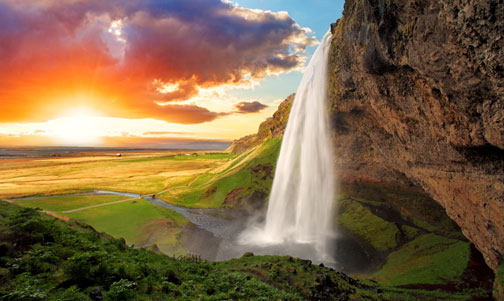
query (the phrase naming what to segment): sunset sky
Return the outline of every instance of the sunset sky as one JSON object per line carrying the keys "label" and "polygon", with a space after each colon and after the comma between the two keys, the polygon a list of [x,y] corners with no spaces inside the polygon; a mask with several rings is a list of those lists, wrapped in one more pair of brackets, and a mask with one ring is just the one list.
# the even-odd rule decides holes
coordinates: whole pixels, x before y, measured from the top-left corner
{"label": "sunset sky", "polygon": [[344,1],[324,0],[240,0],[236,1],[204,0],[35,0],[26,1],[0,0],[0,146],[42,145],[83,146],[131,146],[162,147],[169,143],[200,140],[229,141],[256,132],[259,124],[273,113],[280,102],[297,88],[303,68],[330,24],[341,15]]}

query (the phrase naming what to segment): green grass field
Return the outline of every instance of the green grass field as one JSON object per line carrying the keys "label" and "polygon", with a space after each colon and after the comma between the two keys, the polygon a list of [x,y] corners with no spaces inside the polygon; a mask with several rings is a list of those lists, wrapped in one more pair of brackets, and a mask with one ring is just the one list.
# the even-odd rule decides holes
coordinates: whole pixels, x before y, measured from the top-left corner
{"label": "green grass field", "polygon": [[[103,204],[129,199],[128,197],[112,195],[78,195],[66,196],[52,195],[99,189],[143,194],[165,192],[157,197],[179,205],[202,208],[223,206],[227,195],[233,190],[243,188],[242,195],[250,194],[256,189],[261,189],[267,193],[271,184],[272,176],[259,178],[253,168],[269,163],[271,172],[282,140],[274,139],[265,144],[241,155],[226,153],[175,154],[171,155],[144,154],[121,157],[105,157],[51,158],[40,160],[32,159],[7,161],[1,168],[0,181],[0,197],[10,198],[33,195],[41,197],[13,201],[18,205],[42,209],[54,212],[56,217],[80,220],[92,226],[99,231],[107,233],[117,238],[124,238],[127,243],[157,250],[170,255],[185,254],[178,240],[182,229],[187,222],[182,216],[173,211],[157,207],[142,199],[106,205]],[[95,205],[104,205],[73,212],[65,212]]]}
{"label": "green grass field", "polygon": [[[273,176],[275,163],[280,149],[281,139],[275,138],[240,155],[227,153],[169,154],[143,154],[120,157],[88,157],[5,160],[5,164],[0,169],[0,197],[11,198],[26,196],[42,196],[89,191],[97,189],[144,194],[154,193],[167,202],[189,207],[200,208],[233,207],[237,205],[234,201],[226,202],[227,195],[232,194],[235,200],[254,195],[263,201],[269,193]],[[69,210],[74,208],[48,204],[52,200],[41,200],[40,208],[56,211]],[[71,199],[61,199],[70,206]],[[87,200],[78,200],[85,204]]]}
{"label": "green grass field", "polygon": [[175,255],[186,254],[178,240],[183,226],[188,222],[183,216],[174,211],[156,206],[143,199],[129,200],[129,201],[81,210],[69,213],[65,213],[64,211],[129,199],[128,197],[115,195],[73,195],[71,196],[57,196],[34,198],[14,201],[15,204],[25,207],[38,208],[55,212],[62,218],[67,218],[79,220],[90,225],[99,231],[104,232],[118,238],[124,238],[128,244],[141,245],[151,249],[155,247],[164,254]]}
{"label": "green grass field", "polygon": [[120,200],[128,198],[124,196],[114,195],[73,195],[71,196],[58,196],[46,197],[34,198],[18,200],[14,201],[14,203],[24,207],[40,208],[45,210],[54,211],[63,211],[75,209],[93,205],[103,204]]}
{"label": "green grass field", "polygon": [[209,262],[185,258],[177,259],[152,253],[146,250],[129,248],[121,241],[96,232],[84,224],[73,220],[66,223],[36,211],[0,201],[0,243],[2,254],[0,265],[0,298],[7,300],[91,300],[90,295],[97,287],[105,300],[169,300],[178,298],[184,300],[382,300],[483,300],[487,292],[478,290],[462,290],[454,292],[436,291],[386,286],[375,282],[355,280],[332,269],[313,264],[309,261],[283,256],[254,256],[250,254],[241,258],[222,262]]}
{"label": "green grass field", "polygon": [[156,206],[143,199],[137,199],[131,201],[64,214],[70,218],[80,220],[92,226],[98,231],[107,233],[117,238],[124,238],[128,244],[143,245],[151,245],[156,244],[161,250],[171,254],[176,254],[183,253],[177,239],[182,226],[188,222],[183,216],[174,211]]}

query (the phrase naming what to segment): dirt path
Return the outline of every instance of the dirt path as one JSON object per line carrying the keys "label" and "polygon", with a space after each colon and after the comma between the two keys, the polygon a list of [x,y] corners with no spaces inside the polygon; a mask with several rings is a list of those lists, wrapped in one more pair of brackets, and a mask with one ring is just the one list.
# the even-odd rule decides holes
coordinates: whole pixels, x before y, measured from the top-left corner
{"label": "dirt path", "polygon": [[59,212],[61,213],[71,213],[79,211],[84,210],[100,207],[116,204],[130,201],[150,196],[158,195],[169,191],[175,189],[181,188],[188,187],[194,183],[200,176],[196,176],[192,181],[185,185],[173,187],[166,189],[156,193],[151,194],[141,195],[138,197],[133,197],[116,201],[100,204],[83,207],[70,210],[62,211]]}
{"label": "dirt path", "polygon": [[137,197],[132,197],[134,198],[129,198],[121,200],[111,202],[100,204],[83,207],[70,210],[62,211],[59,212],[61,213],[71,213],[83,210],[100,207],[109,205],[121,203],[138,199]]}
{"label": "dirt path", "polygon": [[200,176],[199,175],[197,176],[187,184],[185,185],[174,187],[168,188],[157,193],[153,194],[146,195],[144,196],[158,195],[169,191],[174,189],[188,187],[192,185]]}

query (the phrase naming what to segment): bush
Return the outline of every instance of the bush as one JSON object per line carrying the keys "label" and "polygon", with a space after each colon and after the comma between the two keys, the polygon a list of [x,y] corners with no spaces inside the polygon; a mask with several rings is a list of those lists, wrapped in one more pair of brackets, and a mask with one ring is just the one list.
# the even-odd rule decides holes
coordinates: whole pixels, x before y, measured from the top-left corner
{"label": "bush", "polygon": [[54,220],[43,220],[38,211],[40,209],[27,208],[23,208],[11,217],[8,224],[13,235],[12,236],[13,240],[27,244],[41,243],[54,241],[54,234],[58,231],[54,226]]}
{"label": "bush", "polygon": [[107,266],[109,257],[107,253],[103,251],[94,251],[92,252],[79,252],[67,260],[64,270],[65,274],[68,276],[80,286],[83,287],[96,283],[102,283],[107,277]]}
{"label": "bush", "polygon": [[136,283],[125,279],[122,279],[118,281],[113,283],[110,287],[110,289],[108,293],[107,292],[107,297],[111,299],[112,300],[131,300],[135,298],[136,294],[135,287],[136,287]]}
{"label": "bush", "polygon": [[10,282],[9,290],[2,294],[2,299],[9,300],[41,300],[45,299],[49,296],[49,292],[54,288],[55,284],[45,283],[36,277],[29,273],[22,273]]}
{"label": "bush", "polygon": [[60,294],[58,294],[54,296],[47,300],[62,301],[78,301],[89,300],[90,298],[85,294],[81,292],[77,286],[71,286],[71,287],[67,289]]}

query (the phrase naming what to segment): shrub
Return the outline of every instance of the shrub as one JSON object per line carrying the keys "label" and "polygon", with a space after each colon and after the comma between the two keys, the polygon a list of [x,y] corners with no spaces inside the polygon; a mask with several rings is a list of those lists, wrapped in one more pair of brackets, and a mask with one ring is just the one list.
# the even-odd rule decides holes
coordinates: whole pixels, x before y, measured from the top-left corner
{"label": "shrub", "polygon": [[136,283],[125,279],[122,279],[118,281],[113,283],[110,287],[110,289],[106,296],[112,300],[131,300],[135,298],[136,294],[135,287],[136,287]]}
{"label": "shrub", "polygon": [[107,269],[107,262],[109,257],[107,253],[103,251],[94,251],[92,252],[79,252],[67,260],[64,270],[65,274],[82,287],[95,283],[99,283],[105,280],[108,276]]}

